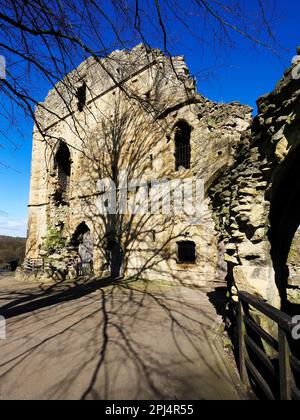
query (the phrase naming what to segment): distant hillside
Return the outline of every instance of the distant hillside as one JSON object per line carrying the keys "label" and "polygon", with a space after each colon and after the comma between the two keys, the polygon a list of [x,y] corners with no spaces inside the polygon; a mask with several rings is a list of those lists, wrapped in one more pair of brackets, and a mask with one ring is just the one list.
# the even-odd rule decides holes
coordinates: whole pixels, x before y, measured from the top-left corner
{"label": "distant hillside", "polygon": [[26,239],[22,238],[17,238],[5,236],[0,236],[0,264],[6,263],[7,262],[11,260],[23,260],[25,253],[25,251]]}

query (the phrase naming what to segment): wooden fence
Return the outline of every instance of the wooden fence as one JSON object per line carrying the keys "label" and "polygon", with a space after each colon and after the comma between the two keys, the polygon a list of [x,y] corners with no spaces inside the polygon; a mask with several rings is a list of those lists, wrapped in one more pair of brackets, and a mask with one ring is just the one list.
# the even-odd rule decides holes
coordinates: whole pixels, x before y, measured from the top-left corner
{"label": "wooden fence", "polygon": [[[262,300],[245,292],[239,292],[239,363],[241,379],[247,385],[258,384],[265,397],[270,400],[300,400],[300,391],[296,384],[299,380],[300,374],[300,362],[299,358],[300,354],[292,354],[290,346],[292,342],[292,331],[295,326],[292,317],[268,304]],[[273,322],[278,332],[277,339],[272,336],[256,322],[251,314],[251,308],[264,315],[268,320]],[[271,348],[277,356],[275,359],[268,356],[263,346],[258,343],[253,337],[257,337]],[[260,361],[260,366],[263,366],[263,374],[253,359]],[[266,371],[271,381],[266,380]],[[278,388],[278,392],[273,390]],[[251,355],[255,355],[254,359]]]}

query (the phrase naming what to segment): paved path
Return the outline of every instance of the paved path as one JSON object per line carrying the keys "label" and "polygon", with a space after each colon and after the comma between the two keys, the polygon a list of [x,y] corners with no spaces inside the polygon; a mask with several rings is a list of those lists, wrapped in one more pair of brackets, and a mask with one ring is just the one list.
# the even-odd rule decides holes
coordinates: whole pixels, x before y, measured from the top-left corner
{"label": "paved path", "polygon": [[205,294],[198,290],[182,287],[147,287],[139,285],[126,288],[119,285],[100,287],[100,283],[75,286],[66,286],[50,290],[33,289],[33,285],[16,283],[12,277],[0,277],[0,314],[7,316],[7,340],[0,340],[0,399],[236,399],[241,399],[240,383],[232,365],[224,351],[217,331],[220,324],[220,319]]}

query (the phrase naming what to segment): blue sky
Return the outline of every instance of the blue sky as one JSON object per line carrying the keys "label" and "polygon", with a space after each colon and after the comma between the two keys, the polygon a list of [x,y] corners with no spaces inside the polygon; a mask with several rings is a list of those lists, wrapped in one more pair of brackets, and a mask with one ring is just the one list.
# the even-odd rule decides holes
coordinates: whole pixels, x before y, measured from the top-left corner
{"label": "blue sky", "polygon": [[[275,36],[280,45],[277,49],[279,57],[263,47],[255,46],[249,41],[238,35],[233,35],[234,46],[218,45],[208,47],[198,43],[196,39],[177,27],[172,27],[172,21],[169,22],[170,34],[169,43],[172,54],[184,55],[192,74],[197,77],[198,91],[213,100],[226,102],[237,101],[250,105],[255,108],[256,98],[272,90],[286,68],[290,66],[292,58],[296,53],[296,49],[300,44],[300,27],[299,23],[300,9],[300,3],[293,0],[278,1],[276,10],[271,19]],[[0,234],[16,236],[26,236],[27,209],[29,190],[32,136],[32,122],[29,118],[25,118],[22,112],[17,110],[12,124],[8,124],[5,120],[1,120],[0,131]],[[47,83],[41,81],[35,85],[39,101],[44,99],[50,87]],[[160,46],[157,38],[157,46]]]}

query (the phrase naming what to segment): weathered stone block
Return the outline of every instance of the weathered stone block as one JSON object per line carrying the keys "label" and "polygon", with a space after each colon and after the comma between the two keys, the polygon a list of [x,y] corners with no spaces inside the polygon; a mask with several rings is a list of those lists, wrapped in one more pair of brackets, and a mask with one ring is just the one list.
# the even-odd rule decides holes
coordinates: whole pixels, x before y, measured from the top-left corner
{"label": "weathered stone block", "polygon": [[259,267],[247,266],[242,266],[234,267],[233,274],[234,272],[234,280],[237,287],[239,291],[246,291],[253,294],[258,296],[267,301],[276,307],[280,309],[280,299],[277,287],[276,287],[274,271],[272,268],[266,267]]}

